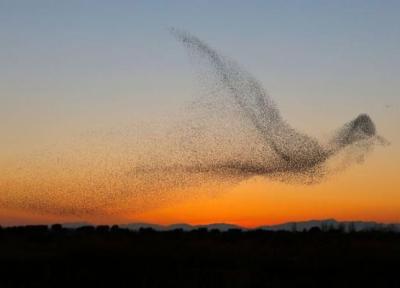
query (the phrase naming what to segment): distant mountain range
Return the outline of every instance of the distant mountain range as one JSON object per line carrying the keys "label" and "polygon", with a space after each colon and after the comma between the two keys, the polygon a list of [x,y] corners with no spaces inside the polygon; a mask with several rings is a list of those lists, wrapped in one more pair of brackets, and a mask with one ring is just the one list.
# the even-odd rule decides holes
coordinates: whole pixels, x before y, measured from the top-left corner
{"label": "distant mountain range", "polygon": [[313,220],[298,222],[289,222],[281,224],[268,226],[262,226],[258,227],[258,229],[278,231],[278,230],[291,231],[299,231],[308,230],[313,227],[317,227],[323,230],[328,230],[332,228],[337,229],[342,229],[348,231],[359,231],[377,229],[389,229],[397,231],[400,231],[400,223],[389,224],[385,224],[372,221],[337,221],[334,219],[325,219],[323,220]]}
{"label": "distant mountain range", "polygon": [[138,230],[142,228],[151,228],[158,231],[166,231],[180,229],[187,231],[204,228],[208,230],[214,230],[227,231],[231,229],[240,229],[244,230],[247,229],[237,225],[222,223],[216,223],[204,225],[192,225],[184,223],[181,224],[163,225],[144,223],[132,223],[128,224],[119,225],[119,227],[124,228],[126,228],[132,230]]}
{"label": "distant mountain range", "polygon": [[183,224],[162,225],[146,223],[132,223],[119,225],[119,227],[134,230],[138,230],[142,228],[150,228],[159,231],[166,231],[178,229],[181,229],[185,231],[189,231],[202,228],[209,230],[214,230],[227,231],[231,229],[251,230],[262,229],[260,230],[283,231],[298,231],[309,230],[314,227],[318,227],[322,230],[337,229],[342,229],[346,231],[359,231],[377,229],[377,230],[384,229],[388,229],[400,232],[400,223],[389,224],[385,224],[372,221],[337,221],[334,219],[325,219],[323,220],[313,220],[297,222],[290,222],[274,225],[268,225],[251,228],[247,228],[236,225],[223,223],[216,223],[205,225],[193,225],[182,223]]}

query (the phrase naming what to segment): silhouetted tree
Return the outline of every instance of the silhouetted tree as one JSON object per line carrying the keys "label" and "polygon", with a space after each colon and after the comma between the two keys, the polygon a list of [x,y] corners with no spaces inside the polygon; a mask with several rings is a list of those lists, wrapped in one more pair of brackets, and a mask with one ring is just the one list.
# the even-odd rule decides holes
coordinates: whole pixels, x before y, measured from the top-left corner
{"label": "silhouetted tree", "polygon": [[318,226],[314,226],[310,228],[309,233],[320,233],[321,231],[321,230]]}
{"label": "silhouetted tree", "polygon": [[55,224],[51,225],[51,230],[55,232],[59,232],[63,230],[63,228],[61,224]]}
{"label": "silhouetted tree", "polygon": [[111,228],[107,225],[98,225],[96,228],[96,232],[105,233],[109,231],[110,229]]}
{"label": "silhouetted tree", "polygon": [[356,228],[354,222],[350,222],[348,225],[347,230],[348,233],[352,233],[356,232]]}
{"label": "silhouetted tree", "polygon": [[346,228],[344,223],[339,223],[337,229],[338,232],[341,233],[342,233],[346,232]]}
{"label": "silhouetted tree", "polygon": [[90,225],[86,225],[86,226],[79,227],[76,229],[78,232],[89,233],[93,233],[95,231],[95,227]]}
{"label": "silhouetted tree", "polygon": [[118,232],[120,229],[118,225],[112,225],[111,230],[110,228],[111,232]]}

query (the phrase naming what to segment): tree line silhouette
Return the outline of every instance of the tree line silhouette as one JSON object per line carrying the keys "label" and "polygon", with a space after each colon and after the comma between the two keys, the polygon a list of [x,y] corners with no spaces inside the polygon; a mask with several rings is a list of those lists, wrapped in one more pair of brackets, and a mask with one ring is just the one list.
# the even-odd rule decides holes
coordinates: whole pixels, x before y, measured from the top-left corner
{"label": "tree line silhouette", "polygon": [[400,234],[388,228],[357,232],[350,229],[327,227],[314,227],[306,231],[297,231],[295,225],[291,231],[276,231],[231,229],[225,232],[203,228],[187,231],[180,229],[169,231],[156,231],[150,228],[133,231],[115,226],[85,226],[74,229],[68,229],[59,224],[55,224],[50,227],[43,225],[12,227],[0,227],[0,287],[74,287],[78,286],[117,287],[400,287],[400,278],[397,273],[400,266]]}

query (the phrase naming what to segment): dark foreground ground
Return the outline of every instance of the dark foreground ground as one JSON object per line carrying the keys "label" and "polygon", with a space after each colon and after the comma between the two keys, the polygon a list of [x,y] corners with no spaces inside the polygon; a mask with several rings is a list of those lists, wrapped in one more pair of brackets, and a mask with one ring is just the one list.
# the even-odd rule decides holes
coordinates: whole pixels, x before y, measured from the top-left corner
{"label": "dark foreground ground", "polygon": [[179,231],[159,232],[144,230],[133,232],[113,227],[88,227],[75,230],[69,230],[56,226],[50,229],[44,226],[0,229],[0,287],[196,287],[400,287],[400,234],[389,232],[363,232],[343,233],[339,231],[322,232],[317,229],[307,232],[279,232],[257,231],[242,232],[236,229],[226,232],[199,230],[188,232]]}

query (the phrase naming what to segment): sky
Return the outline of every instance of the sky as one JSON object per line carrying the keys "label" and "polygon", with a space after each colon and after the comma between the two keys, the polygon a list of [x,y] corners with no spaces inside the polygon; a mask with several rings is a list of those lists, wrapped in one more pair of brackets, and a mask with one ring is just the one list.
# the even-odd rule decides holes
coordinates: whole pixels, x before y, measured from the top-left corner
{"label": "sky", "polygon": [[[373,220],[385,222],[400,222],[400,180],[398,176],[400,159],[400,96],[400,67],[400,5],[398,1],[19,1],[0,0],[0,175],[0,205],[0,225],[84,221],[99,223],[146,221],[164,224],[182,222],[195,224],[217,222],[226,222],[249,226],[310,219],[333,218],[340,220]],[[171,26],[191,32],[239,63],[259,80],[280,108],[286,120],[298,129],[316,137],[323,136],[361,113],[368,113],[376,124],[378,133],[390,142],[389,146],[375,148],[361,164],[356,164],[318,184],[308,185],[281,183],[258,176],[229,187],[213,187],[211,192],[195,188],[194,196],[164,201],[150,197],[155,204],[146,209],[126,209],[132,202],[124,198],[124,209],[115,206],[113,214],[90,213],[78,215],[64,211],[59,213],[41,208],[48,205],[45,198],[72,205],[97,197],[96,184],[107,191],[118,186],[119,177],[104,176],[100,167],[113,166],[106,171],[123,170],[136,160],[133,147],[148,137],[138,136],[137,127],[151,127],[141,123],[174,118],[188,101],[200,93],[193,66],[184,50],[167,31]],[[62,176],[52,176],[54,166],[63,171]],[[6,205],[16,199],[27,204]],[[117,169],[113,160],[123,162]],[[150,199],[141,199],[143,204]]]}

